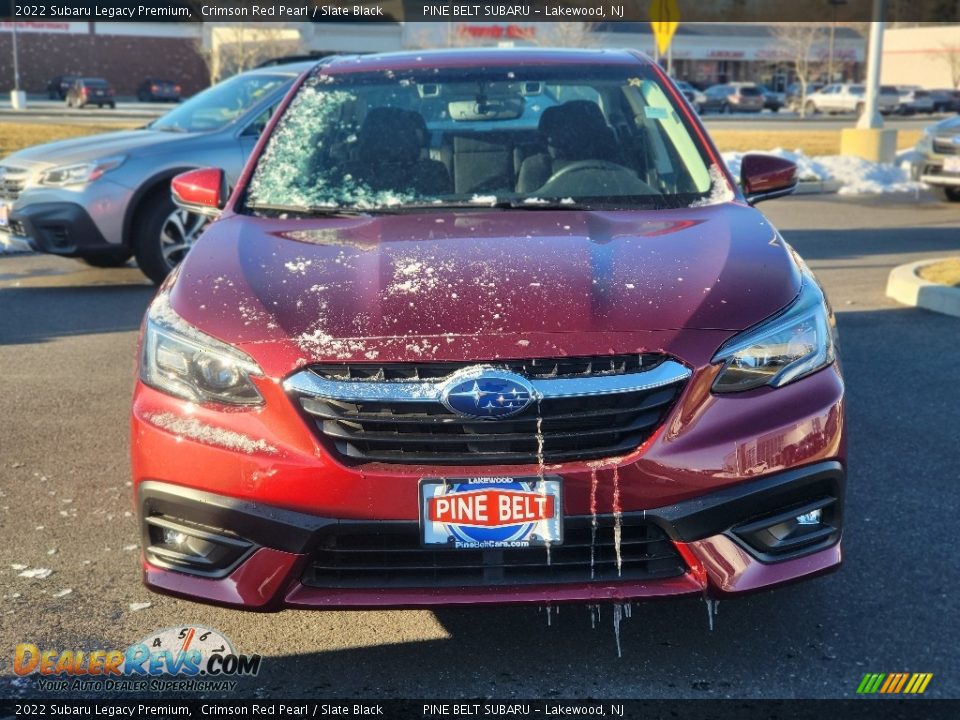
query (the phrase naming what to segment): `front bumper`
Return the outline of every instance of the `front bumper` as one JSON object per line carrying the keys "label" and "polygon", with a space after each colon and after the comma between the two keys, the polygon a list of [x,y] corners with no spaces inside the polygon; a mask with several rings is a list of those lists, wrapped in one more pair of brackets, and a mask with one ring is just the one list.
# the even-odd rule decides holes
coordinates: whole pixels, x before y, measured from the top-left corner
{"label": "front bumper", "polygon": [[118,246],[108,242],[83,206],[70,202],[46,202],[26,205],[15,209],[10,218],[10,230],[14,236],[24,238],[32,249],[39,252],[73,257],[91,255],[104,252],[115,251]]}
{"label": "front bumper", "polygon": [[[236,552],[223,558],[220,567],[178,572],[150,529],[154,524],[143,522],[144,582],[156,591],[227,605],[263,610],[320,607],[424,607],[454,604],[580,602],[704,594],[719,597],[739,594],[816,575],[836,568],[841,560],[842,507],[846,475],[840,462],[830,461],[773,475],[683,502],[642,512],[643,521],[659,527],[676,549],[682,571],[666,577],[596,582],[516,583],[493,579],[488,584],[456,585],[435,579],[431,587],[345,587],[342,582],[318,583],[310,563],[327,536],[371,523],[319,517],[152,481],[138,486],[139,517],[173,528],[200,528],[208,540],[217,536],[229,539]],[[812,502],[825,503],[829,510],[823,533],[817,539],[779,554],[742,530],[757,523],[757,518],[775,518],[791,507],[795,513]],[[640,520],[639,513],[624,514],[624,528]],[[404,523],[415,534],[417,523]],[[565,518],[568,523],[582,518]]]}
{"label": "front bumper", "polygon": [[[676,571],[557,579],[543,566],[538,577],[456,583],[438,579],[405,583],[356,582],[356,577],[326,582],[316,560],[329,535],[388,528],[404,543],[417,530],[419,517],[418,485],[421,477],[482,475],[536,476],[536,465],[478,468],[368,464],[348,468],[332,459],[299,417],[292,417],[290,400],[276,383],[261,385],[266,402],[262,411],[230,413],[184,404],[138,383],[133,410],[133,466],[142,535],[144,580],[154,590],[203,601],[257,610],[300,608],[421,607],[450,604],[580,602],[704,594],[717,597],[753,591],[823,573],[840,565],[845,462],[843,383],[837,368],[831,367],[777,391],[761,390],[732,397],[711,396],[712,369],[697,371],[657,434],[630,456],[602,462],[560,464],[548,469],[564,483],[564,522],[571,527],[590,522],[592,505],[605,522],[618,501],[624,526],[643,526],[676,556]],[[199,542],[226,543],[208,555],[215,561],[202,568],[178,565],[184,559],[155,552],[157,527],[167,522],[203,536]],[[824,531],[795,545],[779,545],[763,527],[815,508],[822,511]],[[246,438],[246,452],[218,444],[216,428],[230,428],[227,444]],[[189,433],[172,432],[169,417],[189,417]],[[591,504],[592,477],[600,485]]]}

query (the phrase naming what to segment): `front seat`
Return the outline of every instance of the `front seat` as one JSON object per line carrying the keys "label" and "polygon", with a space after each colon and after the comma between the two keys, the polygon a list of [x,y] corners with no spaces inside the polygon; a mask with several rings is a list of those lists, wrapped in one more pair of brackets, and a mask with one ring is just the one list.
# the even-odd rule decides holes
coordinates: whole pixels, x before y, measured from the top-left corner
{"label": "front seat", "polygon": [[448,194],[452,191],[450,178],[446,167],[442,162],[424,157],[422,152],[427,144],[428,132],[423,118],[418,112],[392,107],[379,107],[369,110],[359,129],[355,157],[344,165],[344,172],[373,191],[409,192],[419,196],[432,196]]}
{"label": "front seat", "polygon": [[616,162],[617,154],[617,144],[612,129],[608,126],[601,110],[595,102],[583,100],[574,100],[543,110],[538,127],[547,151],[530,156],[523,161],[519,170],[516,191],[524,194],[533,192],[545,184],[549,178],[563,167],[577,161],[588,160],[600,160]]}

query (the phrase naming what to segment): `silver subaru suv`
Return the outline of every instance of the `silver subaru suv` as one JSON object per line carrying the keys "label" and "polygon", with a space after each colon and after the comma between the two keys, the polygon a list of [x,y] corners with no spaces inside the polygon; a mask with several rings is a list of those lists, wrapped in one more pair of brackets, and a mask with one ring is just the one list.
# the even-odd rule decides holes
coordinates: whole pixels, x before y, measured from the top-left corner
{"label": "silver subaru suv", "polygon": [[207,219],[176,208],[170,196],[170,179],[186,170],[208,166],[224,168],[229,183],[235,182],[269,118],[297,77],[318,63],[314,61],[274,65],[238,74],[200,93],[143,128],[65,140],[24,149],[0,160],[0,245],[27,245],[35,251],[79,258],[96,267],[122,266],[134,255],[142,272],[158,284],[180,262],[198,237]]}

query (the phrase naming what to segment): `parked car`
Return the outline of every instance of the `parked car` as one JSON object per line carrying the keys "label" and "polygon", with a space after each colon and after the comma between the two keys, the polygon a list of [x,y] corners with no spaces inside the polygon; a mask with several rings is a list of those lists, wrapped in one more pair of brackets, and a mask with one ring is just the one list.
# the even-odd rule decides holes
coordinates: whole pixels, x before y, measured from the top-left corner
{"label": "parked car", "polygon": [[142,102],[177,102],[181,101],[182,89],[180,85],[172,81],[153,78],[149,78],[144,80],[139,87],[137,93],[138,100]]}
{"label": "parked car", "polygon": [[[799,112],[802,106],[804,99],[802,86],[799,82],[795,82],[787,86],[785,93],[785,105],[787,109],[795,112]],[[807,84],[806,91],[806,95],[808,96],[816,92],[822,88],[824,84],[811,82]]]}
{"label": "parked car", "polygon": [[933,111],[937,113],[946,112],[960,112],[960,90],[950,89],[935,89],[930,91],[930,95],[933,101],[934,108]]}
{"label": "parked car", "polygon": [[674,80],[676,86],[691,105],[699,113],[701,111],[705,98],[703,92],[699,90],[687,81],[681,80]]}
{"label": "parked car", "polygon": [[785,104],[785,94],[783,93],[774,91],[763,85],[759,85],[757,86],[764,98],[764,109],[768,109],[774,112],[778,112]]}
{"label": "parked car", "polygon": [[911,166],[913,179],[922,181],[936,190],[947,200],[953,202],[960,202],[960,116],[954,116],[927,127],[915,148],[918,158]]}
{"label": "parked car", "polygon": [[65,98],[67,107],[76,108],[83,108],[93,104],[101,108],[105,105],[112,109],[116,107],[113,89],[107,81],[101,78],[77,78],[70,87]]}
{"label": "parked car", "polygon": [[6,232],[37,251],[79,258],[94,266],[123,265],[134,254],[143,273],[159,284],[193,245],[205,221],[203,217],[179,210],[170,198],[170,178],[185,170],[212,163],[224,169],[229,183],[234,182],[275,107],[298,75],[314,63],[300,63],[239,74],[193,97],[142,129],[107,133],[56,142],[25,149],[0,160],[0,232]]}
{"label": "parked car", "polygon": [[728,83],[713,86],[704,91],[704,99],[702,103],[702,112],[714,111],[722,113],[745,112],[761,112],[765,102],[764,97],[756,85],[749,83]]}
{"label": "parked car", "polygon": [[919,113],[932,114],[935,108],[934,100],[929,91],[924,90],[918,86],[898,86],[899,106],[898,110],[903,114],[915,114]]}
{"label": "parked car", "polygon": [[[139,373],[132,405],[132,469],[146,585],[158,591],[248,609],[580,602],[671,596],[726,597],[820,574],[839,566],[846,445],[844,387],[836,357],[834,319],[822,290],[803,261],[752,204],[793,191],[798,169],[785,159],[747,153],[737,183],[705,137],[706,130],[687,103],[678,103],[655,63],[636,51],[490,49],[395,53],[335,59],[298,83],[231,193],[220,168],[202,168],[174,178],[171,189],[183,208],[217,217],[149,307],[140,344]],[[537,128],[503,131],[500,122],[522,114],[530,85],[562,101],[542,113]],[[435,132],[420,107],[439,98],[471,129]]]}
{"label": "parked car", "polygon": [[52,78],[48,83],[46,89],[49,99],[56,100],[64,100],[72,84],[78,77],[74,75],[62,75]]}
{"label": "parked car", "polygon": [[[865,86],[861,84],[835,83],[826,86],[807,96],[804,107],[808,114],[820,113],[853,113],[860,115],[866,106],[866,93]],[[886,114],[897,111],[900,104],[900,95],[894,86],[881,86],[877,101],[879,113]]]}

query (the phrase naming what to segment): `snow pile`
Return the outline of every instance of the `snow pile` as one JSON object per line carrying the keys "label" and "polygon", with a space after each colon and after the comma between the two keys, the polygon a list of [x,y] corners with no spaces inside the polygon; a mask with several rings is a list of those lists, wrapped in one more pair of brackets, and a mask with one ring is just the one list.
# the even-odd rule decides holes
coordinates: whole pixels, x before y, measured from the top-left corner
{"label": "snow pile", "polygon": [[[892,164],[876,163],[853,156],[838,155],[810,157],[799,150],[787,151],[781,148],[770,151],[755,151],[784,158],[796,163],[798,167],[798,177],[801,182],[836,181],[842,184],[839,194],[876,194],[898,192],[913,192],[923,189],[923,184],[909,179],[909,163]],[[734,177],[739,177],[742,157],[746,153],[734,152],[723,153],[723,158]]]}

